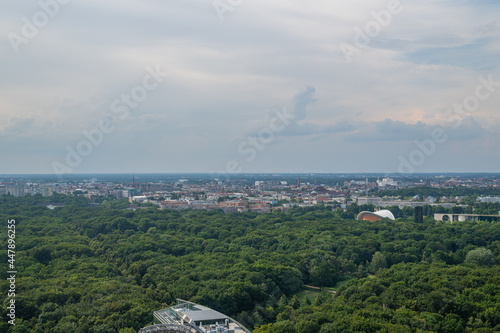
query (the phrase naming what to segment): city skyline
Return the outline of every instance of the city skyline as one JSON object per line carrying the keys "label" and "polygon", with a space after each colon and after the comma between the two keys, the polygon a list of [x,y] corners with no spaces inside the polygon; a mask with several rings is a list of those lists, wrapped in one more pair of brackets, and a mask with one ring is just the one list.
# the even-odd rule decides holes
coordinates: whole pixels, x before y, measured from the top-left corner
{"label": "city skyline", "polygon": [[0,53],[4,69],[0,99],[0,148],[2,155],[0,174],[165,173],[389,173],[498,172],[500,132],[500,72],[497,64],[500,51],[500,21],[496,16],[500,4],[464,1],[419,2],[401,1],[360,1],[333,3],[321,1],[306,5],[298,1],[184,1],[180,3],[113,1],[109,2],[47,0],[37,3],[9,3],[0,14],[4,47]]}

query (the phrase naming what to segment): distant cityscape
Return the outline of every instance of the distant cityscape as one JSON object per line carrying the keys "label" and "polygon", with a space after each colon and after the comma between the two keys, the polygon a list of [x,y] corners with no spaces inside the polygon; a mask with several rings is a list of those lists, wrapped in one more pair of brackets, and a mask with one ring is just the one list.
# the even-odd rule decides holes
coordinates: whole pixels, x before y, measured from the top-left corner
{"label": "distant cityscape", "polygon": [[[283,174],[273,175],[252,174],[229,178],[218,178],[208,175],[139,175],[87,175],[55,180],[49,177],[31,176],[0,176],[0,195],[22,196],[35,195],[50,197],[56,194],[82,196],[88,198],[92,205],[98,206],[107,198],[128,200],[130,205],[129,209],[156,206],[161,209],[192,210],[202,209],[206,210],[221,209],[227,213],[247,211],[267,213],[273,210],[285,211],[297,206],[304,207],[319,205],[333,205],[343,209],[354,203],[361,205],[370,204],[379,207],[399,206],[400,208],[427,205],[442,206],[448,208],[456,206],[464,206],[464,196],[421,197],[417,196],[405,200],[397,196],[378,195],[380,191],[385,191],[423,187],[439,189],[454,188],[481,190],[500,190],[500,175],[483,176],[473,175],[433,175],[409,177],[360,175],[316,175],[312,174],[296,175]],[[500,203],[500,195],[479,195],[476,202],[489,203]],[[58,206],[56,201],[51,208]]]}

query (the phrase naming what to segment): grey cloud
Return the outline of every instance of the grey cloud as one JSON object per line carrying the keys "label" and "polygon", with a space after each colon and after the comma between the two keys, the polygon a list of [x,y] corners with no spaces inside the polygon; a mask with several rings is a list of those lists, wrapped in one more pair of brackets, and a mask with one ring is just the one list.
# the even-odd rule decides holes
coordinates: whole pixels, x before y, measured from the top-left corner
{"label": "grey cloud", "polygon": [[449,126],[445,127],[446,133],[452,141],[467,141],[476,139],[481,138],[492,133],[479,124],[473,117],[468,117],[461,120],[460,126]]}
{"label": "grey cloud", "polygon": [[341,120],[333,124],[327,125],[321,125],[310,123],[299,124],[297,123],[292,123],[286,127],[284,131],[279,134],[285,136],[306,136],[324,134],[332,134],[349,132],[354,131],[356,127],[352,124],[345,120]]}
{"label": "grey cloud", "polygon": [[311,86],[307,86],[305,89],[294,96],[294,106],[293,113],[295,117],[294,121],[299,121],[304,120],[307,116],[307,108],[312,105],[318,100],[313,97],[316,91],[315,87]]}
{"label": "grey cloud", "polygon": [[[325,134],[332,134],[346,132],[350,132],[356,128],[346,120],[341,120],[331,124],[320,125],[318,124],[306,121],[310,108],[317,100],[314,96],[316,91],[315,87],[309,85],[297,93],[293,98],[293,108],[290,114],[294,116],[282,131],[275,133],[275,135],[284,137],[291,136],[307,136]],[[274,108],[268,115],[265,121],[261,122],[250,131],[248,132],[247,136],[256,136],[261,129],[267,127],[271,118],[274,117],[274,112],[278,111],[279,108]]]}
{"label": "grey cloud", "polygon": [[459,127],[453,126],[456,124],[431,125],[420,122],[414,124],[410,124],[399,121],[395,121],[388,119],[378,122],[370,122],[358,123],[355,133],[349,134],[343,137],[346,141],[355,142],[411,142],[418,140],[426,139],[432,137],[432,132],[437,128],[443,129],[450,141],[467,141],[480,138],[489,133],[471,117],[462,120]]}
{"label": "grey cloud", "polygon": [[27,118],[11,117],[7,124],[2,131],[2,134],[9,135],[14,134],[22,136],[28,132],[30,132],[33,126],[33,124],[35,120],[33,117]]}

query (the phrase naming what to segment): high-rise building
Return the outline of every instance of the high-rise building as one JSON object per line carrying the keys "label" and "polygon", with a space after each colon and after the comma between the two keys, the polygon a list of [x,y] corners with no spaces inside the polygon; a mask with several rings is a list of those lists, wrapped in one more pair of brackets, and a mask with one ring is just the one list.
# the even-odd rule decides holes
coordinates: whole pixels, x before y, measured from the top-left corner
{"label": "high-rise building", "polygon": [[272,184],[266,181],[263,182],[261,181],[258,186],[258,190],[261,191],[268,191],[272,190]]}
{"label": "high-rise building", "polygon": [[42,191],[42,196],[45,197],[52,196],[53,194],[53,187],[51,186],[44,186],[43,188],[42,186],[41,193]]}
{"label": "high-rise building", "polygon": [[423,207],[421,206],[417,206],[415,207],[414,222],[417,223],[423,223]]}
{"label": "high-rise building", "polygon": [[15,197],[23,196],[25,195],[24,190],[24,186],[16,185],[14,186],[8,186],[6,189],[6,194],[8,194]]}

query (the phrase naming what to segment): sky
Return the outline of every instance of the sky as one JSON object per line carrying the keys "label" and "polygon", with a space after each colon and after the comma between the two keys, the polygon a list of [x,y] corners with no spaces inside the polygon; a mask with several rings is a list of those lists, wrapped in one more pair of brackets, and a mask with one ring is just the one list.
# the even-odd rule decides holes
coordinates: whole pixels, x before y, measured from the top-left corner
{"label": "sky", "polygon": [[398,1],[360,0],[339,1],[323,0],[184,0],[180,1],[126,0],[41,0],[4,2],[0,16],[0,174],[25,173],[93,173],[204,172],[216,173],[259,172],[312,172],[316,173],[371,172],[408,174],[418,172],[499,172],[500,158],[500,3],[491,1],[471,0]]}

